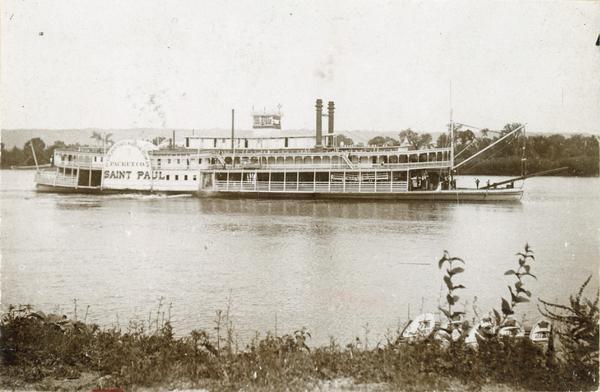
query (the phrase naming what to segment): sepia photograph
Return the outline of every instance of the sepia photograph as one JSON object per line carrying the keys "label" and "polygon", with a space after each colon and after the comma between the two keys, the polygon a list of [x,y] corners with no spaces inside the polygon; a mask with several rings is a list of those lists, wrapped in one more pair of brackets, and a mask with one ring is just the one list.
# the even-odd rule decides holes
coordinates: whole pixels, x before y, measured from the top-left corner
{"label": "sepia photograph", "polygon": [[595,391],[599,389],[600,294],[600,1],[596,0],[392,0],[263,0],[2,0],[0,8],[0,391],[196,391]]}

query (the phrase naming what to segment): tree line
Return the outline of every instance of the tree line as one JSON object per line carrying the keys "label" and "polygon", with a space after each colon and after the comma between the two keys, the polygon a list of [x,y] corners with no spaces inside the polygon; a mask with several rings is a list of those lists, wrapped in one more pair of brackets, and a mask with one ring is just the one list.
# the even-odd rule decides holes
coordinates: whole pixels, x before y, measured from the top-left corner
{"label": "tree line", "polygon": [[35,162],[32,149],[32,144],[35,152],[38,164],[42,165],[49,163],[55,149],[68,147],[63,141],[55,141],[52,145],[48,145],[39,137],[27,141],[22,148],[15,146],[11,149],[6,149],[4,143],[1,144],[1,154],[0,158],[1,168],[5,169],[14,166],[33,166]]}
{"label": "tree line", "polygon": [[[41,138],[37,137],[26,142],[22,148],[15,146],[11,149],[6,149],[4,143],[1,144],[0,166],[4,169],[14,166],[31,166],[35,165],[35,160],[33,155],[32,146],[35,151],[35,156],[39,165],[49,164],[56,149],[71,147],[82,147],[79,143],[67,145],[64,141],[54,141],[51,145],[47,145]],[[95,145],[100,146],[105,145],[108,147],[114,143],[111,133],[104,134],[94,131],[91,137]]]}
{"label": "tree line", "polygon": [[[480,175],[519,175],[524,161],[528,173],[563,167],[569,168],[561,175],[580,176],[599,176],[600,159],[598,139],[594,136],[586,136],[579,134],[574,134],[568,137],[558,134],[525,136],[521,132],[508,138],[473,160],[460,167],[459,174]],[[499,132],[486,129],[474,131],[461,125],[455,125],[454,136],[456,163],[466,159],[482,150],[519,127],[520,123],[508,123]],[[20,148],[15,146],[11,149],[6,149],[3,143],[1,147],[0,163],[2,168],[9,168],[13,166],[29,166],[35,164],[31,147],[32,143],[39,165],[48,164],[56,148],[76,147],[80,144],[68,145],[62,141],[56,141],[49,145],[38,137],[28,141]],[[434,147],[450,147],[449,132],[440,134],[434,143],[432,134],[415,132],[409,128],[400,132],[397,138],[386,136],[377,136],[367,141],[370,146],[405,146],[412,149],[420,149]],[[113,142],[110,134],[105,135],[95,132],[92,136],[94,144],[110,146]],[[354,144],[351,138],[343,136],[343,141],[345,146]],[[158,138],[152,141],[158,145],[163,141]],[[522,161],[524,155],[526,160]]]}
{"label": "tree line", "polygon": [[[504,175],[508,176],[519,175],[523,169],[531,173],[563,167],[568,168],[560,175],[579,176],[598,176],[600,172],[600,164],[599,141],[597,137],[576,134],[566,137],[560,134],[528,136],[522,132],[517,132],[459,168],[458,174],[481,175]],[[508,123],[499,131],[484,129],[474,131],[462,125],[454,125],[454,150],[457,164],[476,154],[521,126],[521,123]],[[450,146],[450,132],[440,134],[434,143],[430,133],[419,133],[409,128],[400,132],[398,138],[378,136],[368,140],[370,146],[404,146],[410,149],[419,149]]]}

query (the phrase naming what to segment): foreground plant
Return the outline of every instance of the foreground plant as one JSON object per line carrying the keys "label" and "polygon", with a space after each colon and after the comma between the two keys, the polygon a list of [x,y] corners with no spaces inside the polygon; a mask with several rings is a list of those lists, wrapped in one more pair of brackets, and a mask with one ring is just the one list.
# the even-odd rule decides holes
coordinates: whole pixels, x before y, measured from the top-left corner
{"label": "foreground plant", "polygon": [[448,324],[446,328],[442,328],[443,332],[449,333],[449,336],[444,336],[445,339],[452,338],[452,340],[458,340],[462,333],[461,328],[462,321],[461,320],[465,313],[464,311],[459,311],[453,308],[458,302],[460,298],[456,291],[457,290],[467,288],[461,284],[456,284],[453,280],[457,275],[464,272],[464,268],[456,264],[461,263],[465,265],[464,260],[458,257],[451,257],[448,252],[444,251],[443,257],[439,260],[438,265],[439,269],[442,269],[446,264],[447,266],[446,273],[443,278],[448,290],[446,295],[447,309],[443,309],[440,305],[439,309],[446,317],[448,321]]}
{"label": "foreground plant", "polygon": [[[591,282],[589,277],[576,295],[571,297],[569,306],[540,301],[546,318],[561,324],[562,352],[563,361],[547,361],[541,348],[528,339],[490,339],[477,350],[467,350],[464,339],[452,339],[466,326],[459,323],[464,313],[458,307],[458,290],[466,288],[455,280],[464,270],[464,261],[445,252],[438,267],[445,270],[443,278],[448,290],[446,296],[447,306],[439,308],[449,321],[442,342],[429,339],[416,340],[407,345],[399,336],[387,336],[387,343],[377,344],[370,351],[367,347],[368,324],[365,328],[365,344],[356,338],[357,344],[341,345],[332,340],[327,347],[309,347],[310,333],[304,328],[286,335],[268,334],[263,337],[258,335],[243,349],[232,349],[232,338],[225,339],[225,345],[219,345],[221,326],[225,325],[230,336],[229,307],[223,318],[218,313],[216,335],[203,330],[194,330],[185,336],[176,336],[169,321],[164,319],[160,300],[155,320],[137,323],[131,321],[127,329],[114,328],[104,329],[81,321],[69,320],[66,316],[36,312],[30,306],[12,307],[0,319],[0,386],[15,389],[34,386],[45,390],[48,378],[70,383],[82,374],[92,374],[94,378],[79,389],[118,387],[129,390],[138,387],[163,388],[178,385],[215,390],[296,390],[319,389],[332,380],[345,379],[352,385],[364,383],[382,384],[392,390],[417,390],[480,389],[486,385],[531,390],[596,390],[598,383],[598,296],[594,301],[583,298],[584,288]],[[519,268],[505,272],[516,277],[514,285],[509,288],[512,300],[503,299],[507,317],[512,316],[516,305],[532,297],[522,280],[531,273],[532,251],[527,245],[519,255]]]}
{"label": "foreground plant", "polygon": [[564,359],[573,366],[573,377],[582,381],[598,384],[599,350],[600,335],[599,330],[600,321],[599,304],[599,292],[597,292],[594,300],[582,297],[584,290],[592,278],[591,274],[582,285],[575,296],[570,296],[568,305],[562,305],[548,302],[538,298],[543,307],[538,306],[540,313],[557,324],[556,332],[561,342]]}
{"label": "foreground plant", "polygon": [[[504,318],[498,321],[505,321],[509,316],[514,315],[514,308],[518,303],[530,302],[531,292],[525,288],[525,281],[522,279],[526,276],[530,276],[537,279],[531,272],[531,262],[535,260],[534,253],[529,245],[525,243],[524,252],[517,252],[519,267],[515,270],[511,269],[505,272],[504,275],[517,277],[513,287],[509,286],[508,287],[510,294],[510,302],[506,299],[502,297],[501,308]],[[497,319],[500,319],[500,315],[494,309]]]}

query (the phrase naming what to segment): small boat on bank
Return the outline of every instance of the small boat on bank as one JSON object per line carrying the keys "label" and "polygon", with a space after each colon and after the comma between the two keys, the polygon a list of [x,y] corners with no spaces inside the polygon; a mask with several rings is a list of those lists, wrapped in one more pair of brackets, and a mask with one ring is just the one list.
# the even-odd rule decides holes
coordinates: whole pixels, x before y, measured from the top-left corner
{"label": "small boat on bank", "polygon": [[508,316],[502,323],[499,328],[498,333],[498,337],[521,338],[525,338],[525,329],[521,323],[514,318],[514,316]]}
{"label": "small boat on bank", "polygon": [[456,342],[460,341],[463,336],[463,334],[468,327],[464,320],[458,320],[450,322],[447,321],[441,322],[439,326],[434,333],[434,339],[438,342],[444,347],[448,347],[451,342]]}
{"label": "small boat on bank", "polygon": [[529,334],[529,338],[533,343],[541,345],[546,345],[549,343],[552,332],[552,325],[547,319],[543,318],[536,321],[533,325]]}
{"label": "small boat on bank", "polygon": [[490,313],[479,320],[471,329],[467,335],[465,339],[465,343],[473,348],[477,348],[480,344],[488,341],[496,336],[498,329],[495,316]]}
{"label": "small boat on bank", "polygon": [[436,320],[435,314],[431,313],[425,313],[417,316],[411,321],[401,333],[400,337],[402,341],[412,342],[424,340],[430,337],[439,326],[439,324]]}

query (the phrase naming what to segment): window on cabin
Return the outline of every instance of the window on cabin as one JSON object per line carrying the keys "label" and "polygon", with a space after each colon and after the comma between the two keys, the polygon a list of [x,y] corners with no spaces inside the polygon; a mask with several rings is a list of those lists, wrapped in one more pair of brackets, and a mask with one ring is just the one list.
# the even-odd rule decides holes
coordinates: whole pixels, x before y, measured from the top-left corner
{"label": "window on cabin", "polygon": [[171,159],[168,159],[167,162],[169,165],[171,163]]}
{"label": "window on cabin", "polygon": [[200,157],[198,160],[198,164],[201,164],[202,163],[202,159]]}
{"label": "window on cabin", "polygon": [[179,175],[175,175],[175,179],[176,181],[179,180]]}
{"label": "window on cabin", "polygon": [[166,180],[170,180],[170,175],[166,175]]}
{"label": "window on cabin", "polygon": [[197,181],[197,175],[193,175],[193,181]]}
{"label": "window on cabin", "polygon": [[184,180],[187,181],[188,179],[188,175],[184,175]]}
{"label": "window on cabin", "polygon": [[180,164],[180,159],[177,159],[177,164]]}

